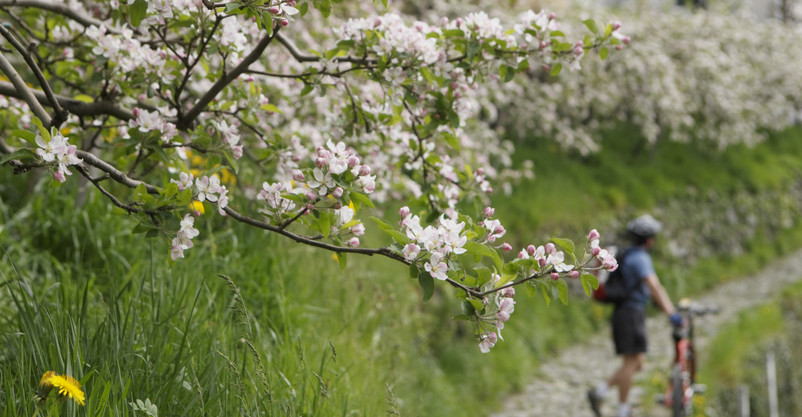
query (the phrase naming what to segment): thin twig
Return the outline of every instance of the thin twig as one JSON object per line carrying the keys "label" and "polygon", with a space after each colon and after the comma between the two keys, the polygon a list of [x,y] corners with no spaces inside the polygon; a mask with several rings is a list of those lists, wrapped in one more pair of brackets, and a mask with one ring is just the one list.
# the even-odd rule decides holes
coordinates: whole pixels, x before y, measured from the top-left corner
{"label": "thin twig", "polygon": [[[301,53],[293,43],[279,34],[277,34],[276,38],[298,62],[318,62],[323,59],[315,55],[308,55]],[[372,64],[376,64],[377,60],[373,58],[344,56],[333,57],[331,61],[338,63],[353,63]]]}
{"label": "thin twig", "polygon": [[68,115],[60,105],[54,94],[52,89],[44,75],[31,55],[28,51],[5,26],[4,24],[0,24],[0,34],[8,40],[17,50],[23,58],[36,77],[49,102],[55,113],[51,124],[57,128],[66,120]]}
{"label": "thin twig", "polygon": [[47,10],[67,17],[85,26],[102,26],[103,22],[78,12],[67,4],[67,2],[54,2],[42,0],[0,0],[0,7],[5,6],[28,7],[38,8],[43,10]]}
{"label": "thin twig", "polygon": [[105,196],[116,206],[130,213],[138,213],[142,212],[146,213],[150,215],[156,215],[157,213],[152,211],[138,208],[134,206],[123,203],[112,194],[100,185],[99,181],[91,177],[85,168],[77,164],[76,169],[88,180]]}
{"label": "thin twig", "polygon": [[22,78],[12,65],[6,58],[4,54],[0,51],[0,70],[6,74],[18,96],[18,98],[22,98],[28,105],[37,117],[41,120],[43,124],[49,128],[51,125],[52,120],[50,116],[41,105],[32,92],[27,86]]}
{"label": "thin twig", "polygon": [[215,98],[224,88],[232,82],[240,75],[246,71],[251,64],[257,61],[267,47],[278,34],[277,28],[272,35],[268,35],[261,39],[255,48],[235,67],[218,80],[196,103],[184,116],[179,119],[177,125],[178,129],[184,130],[188,129],[199,115]]}
{"label": "thin twig", "polygon": [[[62,107],[71,113],[80,116],[87,116],[110,115],[122,120],[129,120],[134,118],[133,114],[130,110],[119,107],[113,101],[104,99],[95,101],[88,103],[64,96],[56,95],[56,98]],[[30,89],[26,85],[24,90],[20,91],[11,83],[0,81],[0,95],[26,100],[24,98],[26,91],[35,97],[35,101],[44,105],[50,104],[44,92],[40,90]]]}

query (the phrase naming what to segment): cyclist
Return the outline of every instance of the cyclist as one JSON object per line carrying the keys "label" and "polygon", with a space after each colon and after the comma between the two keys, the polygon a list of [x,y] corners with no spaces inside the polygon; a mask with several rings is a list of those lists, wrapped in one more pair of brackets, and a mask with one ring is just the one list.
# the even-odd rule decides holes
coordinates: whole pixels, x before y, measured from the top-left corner
{"label": "cyclist", "polygon": [[611,321],[613,338],[616,354],[622,356],[622,363],[616,372],[609,378],[588,391],[587,395],[591,408],[597,417],[601,416],[601,404],[609,388],[617,385],[619,394],[618,417],[629,417],[631,412],[631,405],[628,401],[628,396],[634,375],[641,369],[647,347],[647,338],[645,326],[645,309],[650,297],[668,315],[675,326],[680,326],[682,321],[654,270],[651,258],[648,252],[654,245],[656,235],[662,230],[662,224],[648,214],[636,218],[628,223],[626,229],[633,245],[624,252],[623,258],[619,260],[619,268],[624,279],[631,284],[633,289],[624,301],[615,305]]}

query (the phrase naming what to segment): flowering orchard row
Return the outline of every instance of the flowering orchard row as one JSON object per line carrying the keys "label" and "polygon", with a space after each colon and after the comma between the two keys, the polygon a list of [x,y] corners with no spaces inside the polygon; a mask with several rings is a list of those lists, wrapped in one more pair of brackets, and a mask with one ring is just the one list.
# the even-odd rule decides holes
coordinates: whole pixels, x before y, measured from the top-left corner
{"label": "flowering orchard row", "polygon": [[[407,265],[428,299],[437,280],[457,288],[463,299],[464,318],[474,321],[483,351],[490,348],[513,309],[514,285],[565,300],[567,278],[581,278],[587,291],[596,284],[589,266],[595,257],[608,269],[615,269],[614,259],[598,248],[598,234],[592,231],[581,255],[566,238],[523,250],[515,261],[505,263],[499,251],[513,249],[500,241],[506,231],[488,203],[494,185],[518,174],[510,169],[511,150],[481,119],[481,92],[531,68],[548,66],[554,76],[565,66],[575,67],[587,53],[598,53],[602,59],[628,41],[617,23],[602,25],[586,20],[587,35],[569,40],[553,13],[527,11],[509,25],[482,12],[430,22],[412,21],[395,14],[348,20],[324,19],[334,7],[329,1],[262,0],[213,2],[206,0],[26,2],[0,0],[0,9],[8,22],[0,27],[5,43],[0,62],[5,78],[0,87],[1,164],[18,172],[51,171],[56,182],[64,182],[75,171],[136,223],[133,231],[163,238],[174,262],[189,256],[199,230],[194,226],[205,206],[217,209],[218,214],[336,254],[344,266],[348,254],[382,255]],[[380,248],[364,248],[359,238],[373,225],[387,233],[394,243]],[[392,207],[393,201],[405,201],[400,221],[384,218],[373,202]],[[460,211],[470,207],[487,207],[481,214]]]}
{"label": "flowering orchard row", "polygon": [[688,141],[695,140],[705,141],[720,149],[735,144],[753,145],[766,138],[767,131],[777,131],[799,122],[802,100],[799,88],[802,83],[802,73],[798,69],[802,60],[802,50],[790,46],[798,43],[802,30],[798,24],[783,25],[775,21],[757,21],[744,17],[707,12],[692,14],[651,13],[627,18],[627,33],[634,39],[630,48],[605,60],[584,60],[584,71],[564,73],[558,82],[517,82],[505,84],[495,99],[501,108],[502,122],[523,137],[535,135],[552,138],[561,146],[589,153],[599,149],[599,130],[622,121],[633,123],[650,144],[660,140]]}

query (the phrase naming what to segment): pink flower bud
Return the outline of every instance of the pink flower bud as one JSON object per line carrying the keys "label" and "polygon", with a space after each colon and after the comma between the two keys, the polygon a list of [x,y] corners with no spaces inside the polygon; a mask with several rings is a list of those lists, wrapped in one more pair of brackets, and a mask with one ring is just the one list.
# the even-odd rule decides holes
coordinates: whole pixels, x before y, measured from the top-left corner
{"label": "pink flower bud", "polygon": [[382,19],[380,18],[376,18],[374,21],[373,25],[374,27],[378,27],[382,25]]}
{"label": "pink flower bud", "polygon": [[448,17],[444,16],[440,18],[440,24],[443,26],[447,25],[447,24],[449,21]]}
{"label": "pink flower bud", "polygon": [[618,44],[617,46],[616,44],[616,50],[620,50],[619,51],[623,49],[623,45],[622,44]]}
{"label": "pink flower bud", "polygon": [[278,6],[273,6],[269,8],[268,7],[268,12],[274,15],[276,15],[280,14],[281,10]]}
{"label": "pink flower bud", "polygon": [[594,256],[598,256],[601,250],[601,248],[597,246],[595,246],[591,248],[591,254]]}
{"label": "pink flower bud", "polygon": [[375,183],[373,182],[371,182],[363,186],[364,191],[368,193],[371,193],[375,191]]}
{"label": "pink flower bud", "polygon": [[549,45],[546,42],[541,40],[539,43],[539,49],[544,49]]}
{"label": "pink flower bud", "polygon": [[576,270],[573,270],[569,272],[568,276],[571,278],[575,279],[579,277],[580,276],[580,272]]}
{"label": "pink flower bud", "polygon": [[599,232],[595,229],[594,229],[590,231],[587,238],[588,241],[596,240],[600,238],[600,236]]}
{"label": "pink flower bud", "polygon": [[410,213],[410,209],[406,206],[404,206],[399,209],[399,216],[402,218],[406,218]]}
{"label": "pink flower bud", "polygon": [[63,183],[64,182],[66,181],[66,177],[64,173],[60,170],[58,170],[53,173],[53,178],[59,182]]}
{"label": "pink flower bud", "polygon": [[556,272],[552,272],[550,275],[551,279],[556,281],[557,280],[560,278],[559,274]]}
{"label": "pink flower bud", "polygon": [[367,176],[371,174],[371,168],[367,165],[363,165],[360,167],[359,174],[361,176]]}
{"label": "pink flower bud", "polygon": [[505,243],[501,245],[501,249],[505,251],[510,251],[512,250],[512,246],[508,243]]}
{"label": "pink flower bud", "polygon": [[498,235],[502,235],[505,233],[505,229],[503,226],[499,225],[494,229],[494,233]]}
{"label": "pink flower bud", "polygon": [[504,289],[501,292],[502,297],[513,298],[515,295],[515,289],[512,287],[508,287]]}
{"label": "pink flower bud", "polygon": [[630,43],[631,39],[629,36],[626,36],[622,38],[622,41],[623,43],[628,45]]}
{"label": "pink flower bud", "polygon": [[292,178],[296,181],[300,182],[304,181],[305,178],[303,173],[299,170],[295,169],[292,174]]}
{"label": "pink flower bud", "polygon": [[552,254],[556,252],[556,248],[554,244],[550,242],[545,245],[545,253],[548,254]]}
{"label": "pink flower bud", "polygon": [[360,242],[359,238],[355,237],[353,237],[348,241],[348,245],[352,247],[358,247],[360,243]]}
{"label": "pink flower bud", "polygon": [[284,27],[288,26],[289,22],[287,19],[281,19],[280,18],[279,23],[282,27]]}
{"label": "pink flower bud", "polygon": [[483,214],[485,218],[489,218],[493,216],[494,214],[494,208],[488,206],[483,210]]}
{"label": "pink flower bud", "polygon": [[578,45],[574,48],[573,54],[577,56],[581,56],[584,52],[584,50],[582,46]]}
{"label": "pink flower bud", "polygon": [[540,267],[545,267],[547,262],[546,263],[546,258],[542,258],[542,257],[538,259],[538,263]]}
{"label": "pink flower bud", "polygon": [[617,21],[616,21],[612,23],[612,30],[614,31],[618,30],[621,26],[621,22]]}
{"label": "pink flower bud", "polygon": [[554,12],[550,12],[548,16],[549,20],[552,20],[556,18],[556,14]]}
{"label": "pink flower bud", "polygon": [[310,200],[316,200],[318,196],[317,195],[314,191],[310,190],[309,189],[306,193],[306,197]]}
{"label": "pink flower bud", "polygon": [[353,168],[359,165],[360,163],[360,161],[358,157],[354,155],[352,155],[348,157],[347,162],[349,168]]}
{"label": "pink flower bud", "polygon": [[332,195],[333,197],[338,199],[342,197],[344,191],[341,187],[337,187],[332,191]]}
{"label": "pink flower bud", "polygon": [[456,21],[456,26],[459,27],[463,24],[463,22],[462,18],[457,18]]}
{"label": "pink flower bud", "polygon": [[327,160],[324,158],[317,157],[315,163],[318,168],[322,168],[326,166],[327,164]]}
{"label": "pink flower bud", "polygon": [[523,250],[521,250],[518,254],[518,258],[521,259],[526,259],[528,258],[528,254]]}
{"label": "pink flower bud", "polygon": [[530,244],[530,245],[527,246],[526,250],[530,256],[534,255],[536,251],[536,247],[535,246]]}
{"label": "pink flower bud", "polygon": [[132,111],[132,113],[135,118],[138,117],[139,117],[140,111],[140,109],[135,107]]}

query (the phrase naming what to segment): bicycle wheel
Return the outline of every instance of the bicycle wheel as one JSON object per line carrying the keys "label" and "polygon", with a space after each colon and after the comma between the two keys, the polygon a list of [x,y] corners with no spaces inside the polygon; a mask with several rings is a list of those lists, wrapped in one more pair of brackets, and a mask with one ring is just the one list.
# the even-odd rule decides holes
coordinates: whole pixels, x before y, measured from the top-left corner
{"label": "bicycle wheel", "polygon": [[683,380],[682,370],[680,364],[675,364],[671,374],[671,387],[672,385],[671,397],[672,417],[686,417],[685,408]]}

